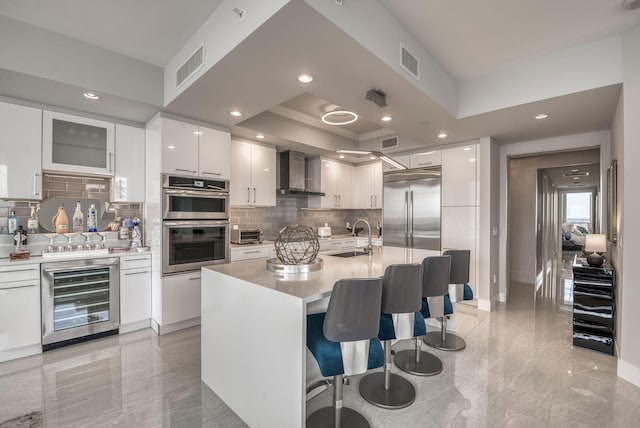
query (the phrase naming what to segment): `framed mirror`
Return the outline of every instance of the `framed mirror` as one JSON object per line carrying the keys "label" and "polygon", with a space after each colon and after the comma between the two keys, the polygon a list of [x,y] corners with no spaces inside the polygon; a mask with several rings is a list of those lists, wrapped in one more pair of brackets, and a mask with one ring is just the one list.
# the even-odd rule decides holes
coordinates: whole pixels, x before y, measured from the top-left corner
{"label": "framed mirror", "polygon": [[617,236],[618,232],[617,227],[618,222],[617,203],[617,160],[613,159],[611,162],[607,170],[607,239],[612,243],[617,242]]}

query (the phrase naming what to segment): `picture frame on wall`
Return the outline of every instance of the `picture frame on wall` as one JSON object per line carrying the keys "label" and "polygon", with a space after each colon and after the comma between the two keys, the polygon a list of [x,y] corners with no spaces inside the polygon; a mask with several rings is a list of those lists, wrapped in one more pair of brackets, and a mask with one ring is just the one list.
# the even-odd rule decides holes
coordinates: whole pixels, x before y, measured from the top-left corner
{"label": "picture frame on wall", "polygon": [[617,227],[618,223],[617,202],[617,160],[615,159],[611,161],[607,171],[607,238],[609,242],[616,243],[618,238],[618,232]]}

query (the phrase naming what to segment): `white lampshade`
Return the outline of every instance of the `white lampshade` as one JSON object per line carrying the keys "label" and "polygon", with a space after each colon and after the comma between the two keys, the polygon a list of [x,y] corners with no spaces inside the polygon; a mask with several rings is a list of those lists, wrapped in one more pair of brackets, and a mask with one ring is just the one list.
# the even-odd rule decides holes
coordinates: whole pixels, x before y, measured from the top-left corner
{"label": "white lampshade", "polygon": [[606,235],[602,234],[586,234],[585,240],[584,251],[589,252],[606,252]]}

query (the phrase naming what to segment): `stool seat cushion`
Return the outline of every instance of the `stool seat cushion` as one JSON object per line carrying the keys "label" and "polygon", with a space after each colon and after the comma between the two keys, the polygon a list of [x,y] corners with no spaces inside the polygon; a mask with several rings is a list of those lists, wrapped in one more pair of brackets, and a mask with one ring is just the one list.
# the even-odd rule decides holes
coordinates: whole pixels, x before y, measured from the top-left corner
{"label": "stool seat cushion", "polygon": [[[453,314],[453,307],[449,296],[448,294],[444,296],[444,314],[447,315]],[[427,300],[426,298],[422,298],[422,307],[420,313],[425,318],[431,318],[431,316]]]}
{"label": "stool seat cushion", "polygon": [[[342,359],[342,354],[339,342],[332,342],[325,338],[323,332],[323,326],[326,313],[307,315],[307,346],[319,365],[321,373],[324,377],[331,377],[337,375],[344,374],[344,369]],[[383,366],[384,362],[384,354],[379,338],[373,338],[370,343],[368,363],[368,369],[373,369]]]}
{"label": "stool seat cushion", "polygon": [[[380,317],[380,326],[378,338],[383,341],[386,340],[392,340],[396,339],[394,326],[393,321],[391,314],[382,313]],[[421,316],[421,312],[415,312],[414,317],[414,337],[422,336],[426,335],[426,325],[424,319],[425,318]]]}
{"label": "stool seat cushion", "polygon": [[473,291],[469,285],[470,284],[464,284],[463,291],[463,300],[473,300],[474,296],[473,295]]}

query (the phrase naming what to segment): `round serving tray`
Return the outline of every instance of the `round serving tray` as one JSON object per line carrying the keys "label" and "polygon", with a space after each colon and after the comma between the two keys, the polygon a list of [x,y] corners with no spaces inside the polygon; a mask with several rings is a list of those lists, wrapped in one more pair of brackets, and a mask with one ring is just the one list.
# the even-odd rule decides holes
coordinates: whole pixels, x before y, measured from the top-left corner
{"label": "round serving tray", "polygon": [[305,273],[319,270],[323,268],[323,261],[321,258],[317,258],[312,262],[308,264],[289,265],[282,263],[281,259],[275,258],[271,258],[266,261],[267,270],[280,273],[292,274],[301,273]]}

